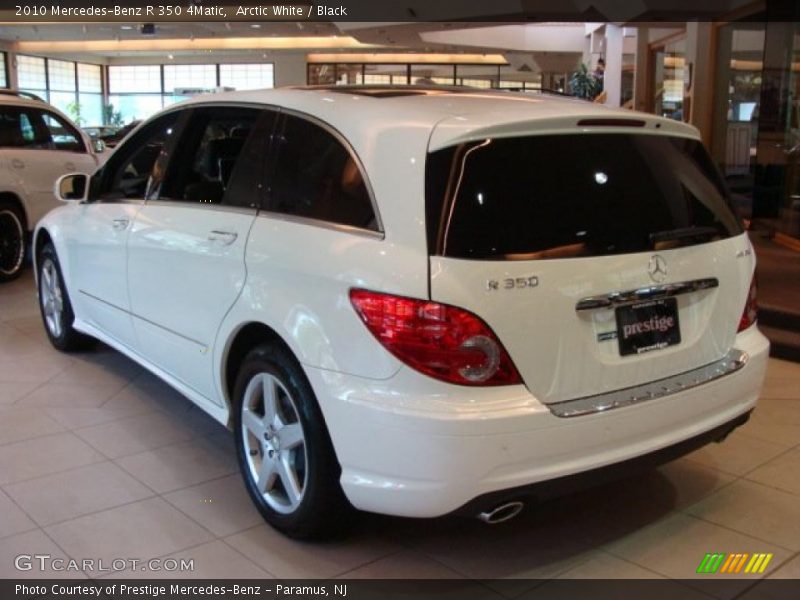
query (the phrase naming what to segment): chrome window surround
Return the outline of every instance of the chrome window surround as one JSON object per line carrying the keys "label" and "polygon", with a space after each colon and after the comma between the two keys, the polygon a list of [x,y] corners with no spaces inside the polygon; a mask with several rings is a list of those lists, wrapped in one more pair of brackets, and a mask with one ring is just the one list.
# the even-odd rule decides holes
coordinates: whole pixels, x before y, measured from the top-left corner
{"label": "chrome window surround", "polygon": [[578,301],[575,308],[577,312],[605,308],[610,308],[626,304],[655,299],[675,296],[707,289],[716,288],[720,285],[717,278],[704,278],[684,282],[680,282],[649,286],[627,291],[611,292],[606,294],[584,298]]}
{"label": "chrome window surround", "polygon": [[660,398],[691,389],[721,378],[737,371],[745,366],[749,358],[746,353],[733,348],[721,359],[705,366],[663,379],[632,387],[597,395],[549,404],[548,407],[555,416],[565,418],[580,416],[602,412]]}

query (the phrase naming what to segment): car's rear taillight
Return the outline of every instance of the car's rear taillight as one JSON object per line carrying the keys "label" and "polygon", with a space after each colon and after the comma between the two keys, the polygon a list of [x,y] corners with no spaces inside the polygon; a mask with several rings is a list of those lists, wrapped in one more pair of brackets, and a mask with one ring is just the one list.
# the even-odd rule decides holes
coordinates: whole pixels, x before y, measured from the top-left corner
{"label": "car's rear taillight", "polygon": [[755,276],[754,275],[749,289],[746,302],[740,321],[738,328],[737,333],[746,329],[755,324],[757,317],[757,285]]}
{"label": "car's rear taillight", "polygon": [[434,378],[451,383],[474,386],[495,386],[521,383],[521,378],[505,349],[490,328],[478,316],[459,308],[434,302],[356,289],[350,291],[351,303],[370,331],[385,348],[407,365]]}

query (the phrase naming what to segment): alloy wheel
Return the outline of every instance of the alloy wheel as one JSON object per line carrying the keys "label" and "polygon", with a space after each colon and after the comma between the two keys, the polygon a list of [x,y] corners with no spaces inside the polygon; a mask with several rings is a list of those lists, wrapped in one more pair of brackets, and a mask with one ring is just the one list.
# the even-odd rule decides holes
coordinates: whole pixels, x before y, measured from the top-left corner
{"label": "alloy wheel", "polygon": [[0,212],[0,273],[7,275],[12,275],[20,269],[24,260],[25,248],[25,236],[22,224],[18,216],[13,211],[3,208]]}
{"label": "alloy wheel", "polygon": [[281,381],[270,373],[260,373],[251,379],[245,390],[241,411],[242,442],[250,477],[266,503],[275,511],[284,514],[291,514],[298,508],[304,497],[308,478],[306,441],[295,400]]}
{"label": "alloy wheel", "polygon": [[41,303],[46,325],[50,334],[55,338],[59,338],[63,331],[63,317],[64,305],[63,300],[57,267],[51,258],[45,258],[42,265],[39,286]]}

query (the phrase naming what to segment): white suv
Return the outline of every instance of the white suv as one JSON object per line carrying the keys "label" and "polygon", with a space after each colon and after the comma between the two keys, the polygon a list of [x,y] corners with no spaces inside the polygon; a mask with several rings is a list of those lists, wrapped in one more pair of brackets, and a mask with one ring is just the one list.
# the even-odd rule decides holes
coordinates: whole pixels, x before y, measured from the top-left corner
{"label": "white suv", "polygon": [[55,347],[69,351],[97,337],[151,370],[233,431],[246,487],[267,521],[290,536],[317,536],[341,527],[350,508],[421,518],[462,511],[494,523],[515,516],[527,496],[540,497],[673,458],[723,437],[746,420],[760,393],[769,346],[755,324],[754,255],[747,236],[728,206],[728,195],[694,128],[669,120],[560,98],[454,88],[334,87],[229,93],[175,105],[137,128],[95,176],[71,175],[60,180],[60,194],[69,204],[44,218],[34,235],[39,294],[46,329]]}
{"label": "white suv", "polygon": [[55,181],[63,174],[77,171],[92,172],[98,164],[91,140],[63,114],[51,106],[30,94],[0,89],[0,282],[11,280],[19,275],[24,265],[28,239],[37,221],[48,211],[58,205],[53,189]]}

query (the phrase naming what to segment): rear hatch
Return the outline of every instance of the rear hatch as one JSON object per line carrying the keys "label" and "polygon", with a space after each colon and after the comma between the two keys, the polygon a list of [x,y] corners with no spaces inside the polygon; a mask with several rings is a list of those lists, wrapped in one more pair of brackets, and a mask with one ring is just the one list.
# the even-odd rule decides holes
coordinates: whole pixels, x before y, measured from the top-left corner
{"label": "rear hatch", "polygon": [[699,140],[632,128],[587,128],[531,135],[493,137],[484,130],[479,138],[459,141],[429,153],[426,171],[426,204],[432,300],[461,307],[476,313],[492,328],[509,353],[529,390],[541,401],[551,403],[617,390],[678,374],[720,360],[733,345],[754,265],[748,241],[730,208],[724,183]]}

